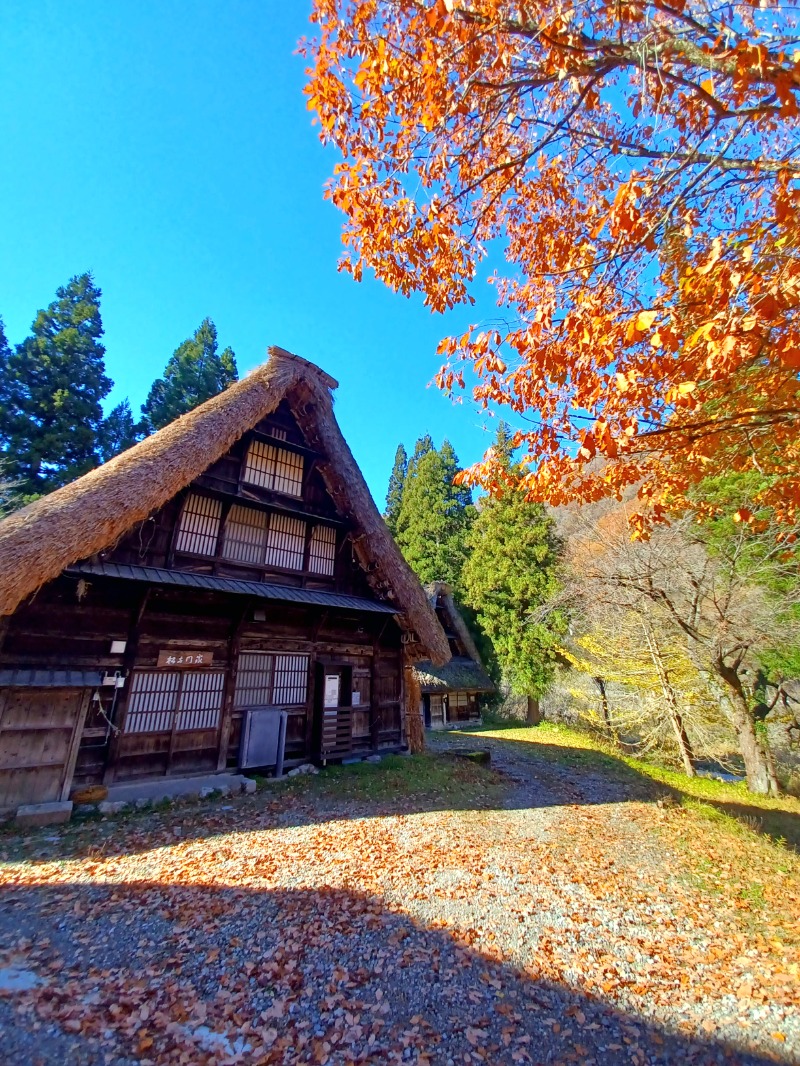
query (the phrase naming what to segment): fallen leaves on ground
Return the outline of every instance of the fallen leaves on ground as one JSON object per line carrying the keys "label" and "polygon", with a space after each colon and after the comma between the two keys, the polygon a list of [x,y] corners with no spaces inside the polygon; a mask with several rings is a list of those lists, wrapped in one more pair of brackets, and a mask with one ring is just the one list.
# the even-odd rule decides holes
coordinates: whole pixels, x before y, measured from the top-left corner
{"label": "fallen leaves on ground", "polygon": [[582,802],[576,777],[517,758],[501,809],[431,810],[421,796],[377,815],[367,798],[336,802],[325,796],[270,795],[122,820],[102,835],[94,827],[73,830],[30,861],[9,861],[0,872],[5,912],[14,916],[1,941],[10,964],[31,967],[43,982],[13,999],[32,1038],[51,1027],[87,1038],[101,1062],[179,1063],[522,1062],[667,1062],[712,1060],[724,1042],[737,1044],[744,1061],[790,1061],[798,1053],[800,993],[797,862],[789,855],[781,868],[764,852],[707,826],[692,813],[640,801]]}

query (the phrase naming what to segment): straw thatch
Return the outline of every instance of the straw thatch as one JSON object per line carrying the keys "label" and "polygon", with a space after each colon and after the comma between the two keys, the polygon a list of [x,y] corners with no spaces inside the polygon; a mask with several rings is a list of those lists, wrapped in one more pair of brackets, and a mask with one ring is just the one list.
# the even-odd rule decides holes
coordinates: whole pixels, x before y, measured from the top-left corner
{"label": "straw thatch", "polygon": [[442,664],[450,659],[448,643],[419,582],[402,557],[384,523],[335,418],[331,392],[339,383],[312,363],[272,346],[267,362],[228,389],[105,464],[0,522],[0,615],[10,615],[24,598],[73,564],[113,545],[119,538],[158,509],[230,449],[234,442],[271,412],[285,398],[312,445],[319,444],[329,459],[319,467],[330,492],[343,513],[351,515],[363,531],[356,539],[356,550],[376,590],[396,605],[408,631],[413,629],[432,660]]}
{"label": "straw thatch", "polygon": [[488,693],[496,691],[496,687],[480,664],[470,658],[462,657],[453,657],[449,663],[439,666],[426,661],[415,664],[415,674],[422,693],[435,693],[451,691],[460,691],[480,693]]}
{"label": "straw thatch", "polygon": [[454,657],[446,665],[427,660],[415,663],[415,674],[423,692],[463,691],[482,692],[494,692],[497,688],[485,671],[478,648],[455,602],[451,588],[446,582],[436,581],[425,586],[425,591],[433,610],[439,605],[444,611],[449,625],[456,634],[467,655]]}

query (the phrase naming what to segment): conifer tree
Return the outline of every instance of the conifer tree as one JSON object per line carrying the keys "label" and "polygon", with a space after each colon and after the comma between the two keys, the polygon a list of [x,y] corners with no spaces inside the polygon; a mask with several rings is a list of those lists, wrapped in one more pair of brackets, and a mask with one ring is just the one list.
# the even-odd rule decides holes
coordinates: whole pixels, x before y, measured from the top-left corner
{"label": "conifer tree", "polygon": [[[468,555],[462,575],[463,598],[475,611],[479,624],[492,643],[504,676],[514,694],[528,697],[528,722],[536,725],[540,720],[538,701],[550,682],[554,668],[557,636],[564,630],[565,618],[557,612],[550,612],[546,621],[535,621],[535,610],[553,597],[558,584],[557,569],[562,549],[553,523],[542,505],[527,502],[520,491],[508,487],[496,496],[483,498],[478,513],[467,538]],[[510,473],[513,469],[508,428],[501,423],[494,447],[495,454]]]}
{"label": "conifer tree", "polygon": [[392,534],[396,534],[397,521],[401,506],[403,490],[408,468],[408,458],[404,446],[401,442],[397,448],[388,487],[386,499],[386,508],[384,516],[387,526]]}
{"label": "conifer tree", "polygon": [[430,434],[427,433],[417,440],[412,456],[408,463],[407,470],[407,476],[413,476],[418,463],[426,454],[434,449],[434,445],[433,440]]}
{"label": "conifer tree", "polygon": [[24,495],[48,492],[81,475],[96,465],[99,434],[103,417],[101,401],[113,385],[105,373],[104,348],[100,341],[103,331],[100,309],[101,290],[96,286],[90,273],[83,273],[57,290],[55,301],[37,315],[30,336],[12,352],[4,338],[0,355],[0,444],[8,473]]}
{"label": "conifer tree", "polygon": [[396,527],[396,540],[406,560],[424,583],[439,580],[447,581],[456,591],[460,586],[461,574],[466,554],[466,535],[474,516],[470,490],[454,485],[453,481],[459,470],[458,460],[450,442],[445,441],[441,451],[434,448],[429,435],[418,441],[409,465]]}
{"label": "conifer tree", "polygon": [[229,346],[218,354],[217,330],[211,318],[205,318],[194,334],[178,347],[168,362],[163,376],[155,381],[142,408],[143,422],[147,431],[152,432],[163,427],[218,393],[239,378],[234,353]]}
{"label": "conifer tree", "polygon": [[99,437],[98,451],[101,461],[105,462],[122,452],[126,450],[142,438],[144,431],[142,424],[134,422],[129,400],[125,398],[108,413],[101,426]]}

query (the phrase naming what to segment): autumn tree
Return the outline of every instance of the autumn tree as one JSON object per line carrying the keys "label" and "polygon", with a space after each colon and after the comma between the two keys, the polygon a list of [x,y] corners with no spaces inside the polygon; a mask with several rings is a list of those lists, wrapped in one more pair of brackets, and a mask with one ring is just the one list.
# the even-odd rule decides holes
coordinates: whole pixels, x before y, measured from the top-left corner
{"label": "autumn tree", "polygon": [[384,516],[388,528],[395,536],[401,505],[404,485],[408,469],[408,458],[405,448],[401,442],[397,448],[388,486]]}
{"label": "autumn tree", "polygon": [[648,619],[656,612],[660,625],[683,639],[686,654],[705,680],[710,692],[725,712],[736,737],[751,792],[778,793],[779,787],[765,729],[759,715],[757,697],[751,682],[761,657],[768,649],[798,642],[800,635],[797,618],[791,608],[798,595],[796,585],[783,581],[797,572],[796,560],[772,530],[754,531],[747,522],[733,523],[733,532],[710,551],[705,531],[687,518],[658,531],[646,542],[630,542],[623,508],[618,508],[587,527],[583,535],[573,533],[569,544],[576,572],[574,595],[596,599]]}
{"label": "autumn tree", "polygon": [[467,540],[467,558],[462,575],[463,599],[475,611],[478,623],[491,642],[504,677],[513,693],[528,698],[528,722],[535,725],[540,721],[539,702],[552,677],[558,649],[557,637],[563,631],[566,615],[560,608],[540,620],[535,617],[536,611],[556,596],[561,545],[554,522],[541,504],[529,502],[513,482],[514,473],[507,427],[501,423],[494,446],[494,457],[507,478],[504,488],[493,497],[482,499]]}
{"label": "autumn tree", "polygon": [[396,541],[407,562],[424,583],[440,580],[449,583],[458,593],[466,554],[466,536],[474,515],[470,488],[454,484],[460,468],[456,454],[450,442],[445,440],[441,448],[436,450],[430,437],[426,435],[418,441],[408,467],[395,528]]}
{"label": "autumn tree", "polygon": [[[582,711],[582,716],[620,743],[621,737],[639,753],[676,751],[687,776],[694,776],[697,750],[711,755],[706,739],[720,721],[701,675],[688,656],[682,635],[652,601],[641,597],[631,609],[625,589],[620,597],[614,585],[597,586],[586,584],[580,552],[567,569],[565,585],[571,592],[571,634],[562,640],[561,652],[575,670],[587,675],[596,694],[595,704]],[[690,739],[690,725],[695,739]]]}
{"label": "autumn tree", "polygon": [[[732,469],[758,469],[767,475],[760,501],[773,503],[780,518],[791,519],[800,503],[800,387],[797,124],[800,66],[794,13],[778,0],[713,6],[694,0],[564,5],[546,0],[313,0],[317,37],[303,46],[309,59],[308,105],[319,117],[322,139],[340,152],[327,195],[345,214],[343,267],[359,279],[366,268],[399,293],[420,293],[435,312],[470,301],[478,264],[490,254],[497,269],[492,279],[506,330],[473,328],[442,342],[444,389],[471,386],[478,404],[504,404],[520,420],[517,439],[533,460],[521,480],[530,497],[555,503],[617,496],[633,485],[650,519],[679,504],[721,455]],[[498,470],[490,455],[468,475],[492,490],[497,484]]]}
{"label": "autumn tree", "polygon": [[192,337],[184,341],[169,359],[163,376],[154,382],[142,407],[143,423],[149,433],[163,427],[220,392],[239,377],[234,353],[229,346],[219,353],[217,328],[210,318],[205,318]]}
{"label": "autumn tree", "polygon": [[101,291],[89,273],[83,273],[56,291],[56,299],[36,316],[29,336],[12,350],[6,341],[0,348],[0,445],[8,475],[18,484],[21,496],[47,493],[90,470],[98,461],[97,449],[103,418],[102,401],[113,385],[105,373],[102,319],[100,309]]}

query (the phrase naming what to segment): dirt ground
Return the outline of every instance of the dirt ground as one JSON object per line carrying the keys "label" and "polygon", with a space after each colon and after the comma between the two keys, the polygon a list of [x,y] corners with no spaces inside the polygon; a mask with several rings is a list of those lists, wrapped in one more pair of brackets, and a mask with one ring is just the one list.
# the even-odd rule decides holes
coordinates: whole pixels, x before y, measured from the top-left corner
{"label": "dirt ground", "polygon": [[[263,788],[254,796],[213,800],[0,839],[0,1044],[7,1061],[23,1064],[328,1063],[723,1063],[800,1062],[800,988],[797,860],[726,835],[688,811],[658,803],[658,790],[625,767],[575,770],[541,745],[463,737],[436,738],[434,755],[346,768]],[[491,771],[451,754],[464,746],[491,749]]]}

